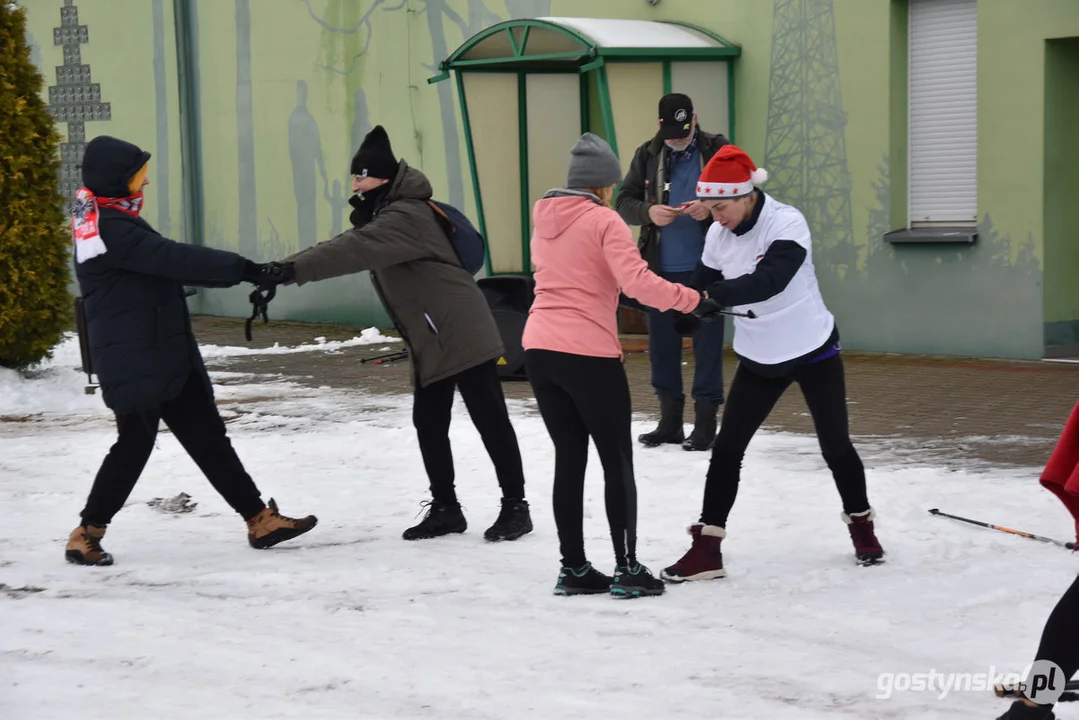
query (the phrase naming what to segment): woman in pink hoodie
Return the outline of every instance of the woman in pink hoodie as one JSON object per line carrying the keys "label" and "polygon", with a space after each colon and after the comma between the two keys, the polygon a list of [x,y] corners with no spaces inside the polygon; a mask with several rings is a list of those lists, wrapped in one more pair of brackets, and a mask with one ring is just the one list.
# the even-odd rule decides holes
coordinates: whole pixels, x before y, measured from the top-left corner
{"label": "woman in pink hoodie", "polygon": [[[619,598],[662,594],[665,585],[636,559],[636,491],[633,471],[630,394],[619,341],[616,315],[620,292],[656,309],[692,313],[704,320],[715,320],[720,306],[692,288],[669,282],[649,271],[625,223],[610,204],[622,170],[618,159],[604,140],[588,132],[572,148],[567,188],[552,190],[534,205],[531,256],[535,266],[535,297],[523,335],[527,373],[542,416],[556,449],[553,506],[563,564],[554,593],[567,595],[608,592]],[[606,509],[617,563],[613,578],[593,568],[585,557],[583,535],[583,491],[590,436],[604,468]]]}

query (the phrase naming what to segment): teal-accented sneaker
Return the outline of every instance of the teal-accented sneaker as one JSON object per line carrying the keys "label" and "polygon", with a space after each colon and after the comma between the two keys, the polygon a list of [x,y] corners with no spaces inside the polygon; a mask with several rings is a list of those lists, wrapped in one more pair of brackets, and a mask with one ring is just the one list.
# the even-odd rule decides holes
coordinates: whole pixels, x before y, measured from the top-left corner
{"label": "teal-accented sneaker", "polygon": [[612,578],[595,569],[591,564],[586,562],[581,568],[575,569],[564,566],[560,571],[554,592],[554,594],[564,596],[586,594],[597,594],[609,592],[611,588]]}
{"label": "teal-accented sneaker", "polygon": [[666,591],[663,581],[653,576],[648,568],[639,563],[635,563],[631,566],[620,566],[616,568],[610,591],[611,595],[618,598],[635,598],[645,596],[656,596],[661,595]]}

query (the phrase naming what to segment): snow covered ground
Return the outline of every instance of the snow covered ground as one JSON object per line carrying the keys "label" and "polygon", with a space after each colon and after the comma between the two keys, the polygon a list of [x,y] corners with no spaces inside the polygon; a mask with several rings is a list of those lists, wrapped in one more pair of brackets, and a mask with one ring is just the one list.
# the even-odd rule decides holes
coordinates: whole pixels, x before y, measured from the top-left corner
{"label": "snow covered ground", "polygon": [[[118,563],[106,569],[66,565],[62,550],[95,472],[113,439],[111,420],[98,395],[84,395],[72,341],[30,382],[0,370],[0,415],[24,420],[0,425],[0,718],[15,720],[58,718],[597,718],[994,718],[1008,706],[987,690],[903,690],[913,673],[978,674],[1019,672],[1029,663],[1048,612],[1079,569],[1076,556],[1058,548],[928,515],[929,507],[1070,540],[1072,523],[1060,503],[1036,483],[1037,470],[948,470],[919,463],[878,443],[861,443],[887,565],[856,568],[834,488],[812,437],[763,433],[753,442],[724,548],[728,579],[669,587],[664,597],[624,601],[605,596],[562,598],[552,595],[559,554],[550,506],[552,450],[533,404],[514,401],[511,409],[524,453],[536,531],[515,543],[487,544],[481,534],[497,513],[498,493],[490,463],[458,399],[452,431],[460,495],[471,526],[465,535],[415,543],[401,541],[400,532],[414,522],[427,486],[411,426],[409,399],[306,388],[276,378],[213,373],[234,444],[266,496],[275,496],[285,514],[318,514],[320,525],[308,535],[267,552],[248,548],[243,524],[216,495],[170,434],[163,432],[141,482],[105,538]],[[657,572],[687,549],[686,525],[697,517],[707,457],[674,447],[635,451],[640,500],[640,558]],[[591,561],[607,571],[611,564],[599,464],[593,455],[586,492],[586,536]],[[189,514],[166,515],[146,503],[186,491],[199,506]],[[1060,706],[1061,718],[1079,717],[1070,707]]]}

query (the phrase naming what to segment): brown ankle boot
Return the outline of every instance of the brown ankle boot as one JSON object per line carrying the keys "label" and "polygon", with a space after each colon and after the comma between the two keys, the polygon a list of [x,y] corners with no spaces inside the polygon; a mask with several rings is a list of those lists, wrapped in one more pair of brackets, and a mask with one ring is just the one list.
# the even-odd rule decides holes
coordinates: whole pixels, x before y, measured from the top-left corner
{"label": "brown ankle boot", "polygon": [[88,525],[79,525],[69,536],[65,555],[68,562],[84,565],[98,565],[105,566],[113,564],[113,557],[102,549],[100,542],[105,533],[105,528]]}
{"label": "brown ankle boot", "polygon": [[318,519],[314,516],[310,516],[300,519],[294,519],[280,515],[275,500],[271,498],[267,507],[262,510],[259,514],[247,521],[249,544],[255,549],[265,549],[303,534],[315,527]]}

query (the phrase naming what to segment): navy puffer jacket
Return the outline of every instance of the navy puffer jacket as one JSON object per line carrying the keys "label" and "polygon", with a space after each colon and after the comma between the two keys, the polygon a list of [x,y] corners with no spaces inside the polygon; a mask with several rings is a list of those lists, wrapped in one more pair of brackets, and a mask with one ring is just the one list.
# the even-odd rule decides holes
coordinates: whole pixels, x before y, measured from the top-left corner
{"label": "navy puffer jacket", "polygon": [[[85,308],[92,362],[102,388],[104,403],[117,414],[145,411],[177,397],[193,372],[203,384],[210,402],[213,398],[211,384],[193,334],[183,286],[228,287],[240,283],[248,261],[236,253],[176,242],[161,236],[145,220],[116,209],[100,208],[98,231],[108,251],[74,266]],[[131,195],[126,185],[151,156],[135,145],[109,136],[97,136],[87,145],[82,164],[83,185],[98,197],[119,198]]]}

